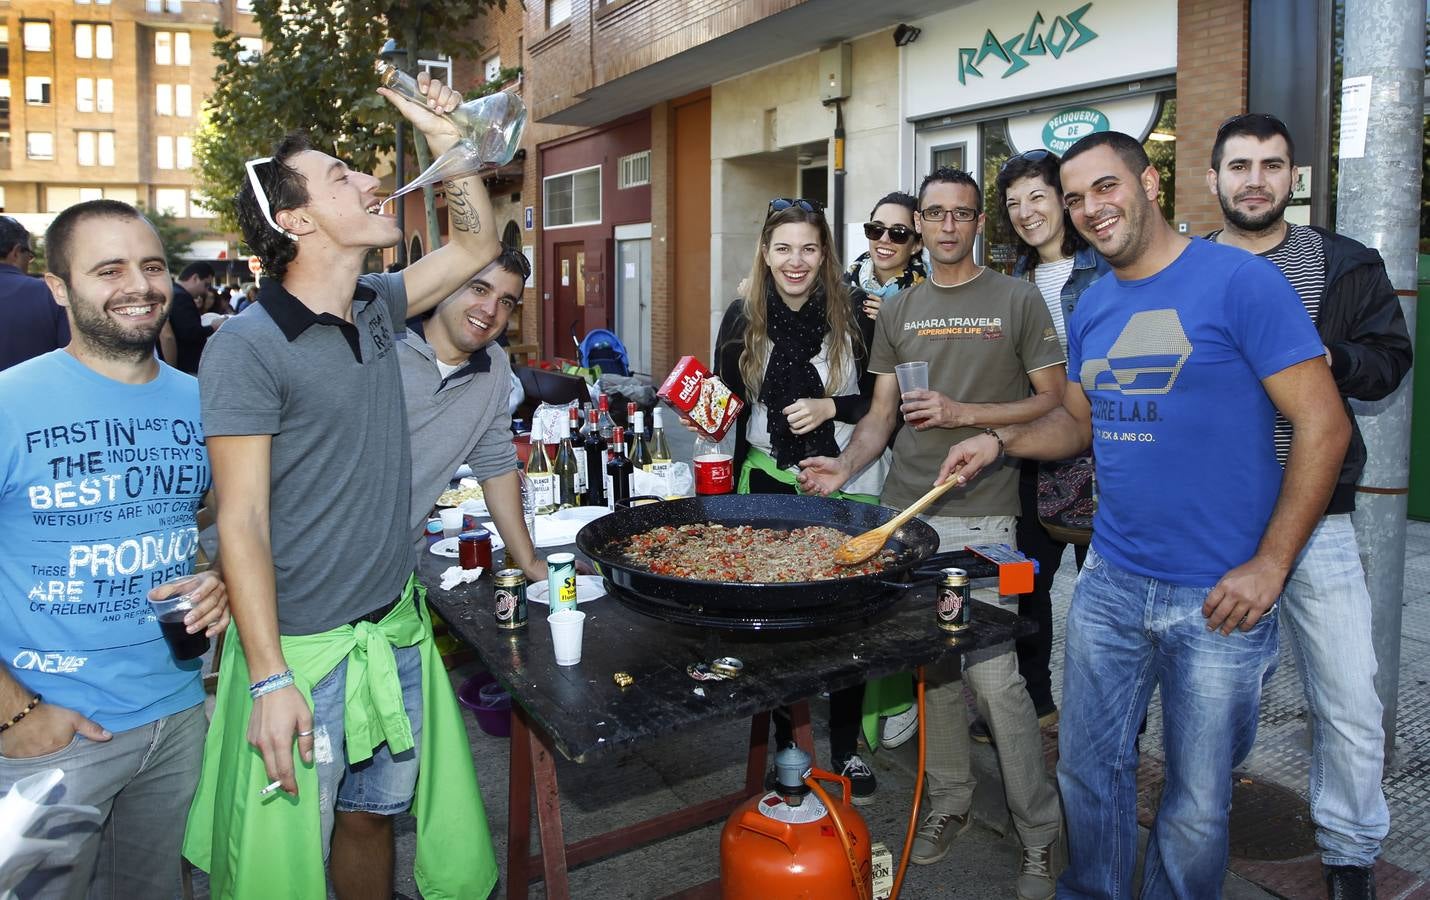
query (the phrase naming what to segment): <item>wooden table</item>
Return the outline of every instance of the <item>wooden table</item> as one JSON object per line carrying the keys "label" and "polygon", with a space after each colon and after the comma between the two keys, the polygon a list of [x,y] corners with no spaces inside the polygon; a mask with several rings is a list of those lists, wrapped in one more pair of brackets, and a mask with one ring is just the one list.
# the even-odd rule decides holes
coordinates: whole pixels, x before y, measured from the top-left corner
{"label": "wooden table", "polygon": [[[439,588],[440,573],[452,562],[425,553],[418,569],[431,605],[458,638],[470,645],[513,699],[508,824],[507,897],[526,898],[530,880],[544,878],[549,899],[569,899],[568,869],[725,816],[739,803],[762,791],[766,767],[769,711],[785,705],[792,708],[797,743],[814,757],[807,697],[916,668],[954,654],[1010,642],[1033,628],[1012,612],[981,603],[976,605],[974,625],[954,638],[935,626],[933,586],[912,589],[875,623],[849,633],[800,637],[748,635],[672,625],[630,610],[612,596],[584,605],[583,660],[573,667],[556,666],[544,606],[531,604],[529,626],[512,633],[495,627],[490,575],[447,592]],[[564,841],[554,752],[580,765],[612,758],[639,743],[714,721],[747,718],[752,722],[745,781],[738,791],[572,844]],[[698,683],[685,672],[688,664],[731,655],[744,661],[744,674],[736,680]],[[541,852],[530,853],[530,808],[534,797]],[[611,677],[619,670],[632,675],[634,684],[619,688]]]}

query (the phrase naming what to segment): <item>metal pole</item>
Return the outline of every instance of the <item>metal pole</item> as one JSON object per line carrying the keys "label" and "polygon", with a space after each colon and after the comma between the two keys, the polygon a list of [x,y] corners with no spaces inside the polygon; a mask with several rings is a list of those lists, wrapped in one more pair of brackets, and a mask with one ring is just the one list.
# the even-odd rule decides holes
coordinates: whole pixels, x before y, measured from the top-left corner
{"label": "metal pole", "polygon": [[[399,117],[396,125],[395,190],[399,189],[405,185],[405,120]],[[402,236],[395,250],[395,261],[400,268],[405,268],[407,264],[407,243],[405,225],[405,211],[406,201],[404,196],[396,201],[396,223]]]}
{"label": "metal pole", "polygon": [[[1409,25],[1422,21],[1423,0],[1345,0],[1344,77],[1371,76],[1370,102],[1363,157],[1340,159],[1336,230],[1380,250],[1391,282],[1397,291],[1413,338],[1421,173],[1424,62],[1422,54],[1423,30]],[[1386,765],[1392,766],[1396,732],[1404,576],[1412,380],[1408,376],[1397,391],[1379,403],[1352,402],[1369,455],[1359,490],[1354,520],[1372,602],[1373,638],[1378,664],[1376,687],[1384,708]]]}
{"label": "metal pole", "polygon": [[844,197],[846,171],[845,164],[845,133],[841,102],[836,99],[833,103],[836,114],[836,124],[834,134],[833,201],[832,212],[836,254],[842,265],[848,262],[845,256]]}

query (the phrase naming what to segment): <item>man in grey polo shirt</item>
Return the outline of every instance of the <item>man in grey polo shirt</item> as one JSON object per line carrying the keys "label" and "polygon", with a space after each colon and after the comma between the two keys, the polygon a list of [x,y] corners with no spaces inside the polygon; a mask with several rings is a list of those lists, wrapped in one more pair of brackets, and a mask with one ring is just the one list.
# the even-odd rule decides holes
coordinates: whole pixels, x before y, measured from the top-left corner
{"label": "man in grey polo shirt", "polygon": [[[431,308],[466,283],[500,252],[487,193],[476,175],[445,183],[452,241],[400,273],[362,275],[367,254],[403,239],[392,216],[380,213],[380,179],[351,169],[292,134],[268,158],[248,162],[248,181],[237,198],[238,223],[265,270],[259,303],[209,339],[199,370],[204,423],[220,504],[219,528],[239,640],[226,649],[201,783],[190,816],[184,854],[209,872],[215,896],[254,890],[276,871],[289,881],[284,888],[306,896],[322,892],[323,860],[329,858],[332,887],[340,899],[392,893],[393,816],[408,809],[421,765],[457,782],[417,795],[417,882],[428,896],[485,896],[497,878],[493,856],[477,835],[466,858],[428,866],[429,814],[452,796],[482,815],[469,753],[428,759],[460,715],[435,652],[425,612],[412,602],[415,556],[407,525],[411,463],[395,336],[405,318]],[[456,109],[461,96],[423,74],[417,80],[428,101],[424,106],[379,89],[441,155],[461,138],[457,126],[439,111]],[[256,799],[269,779],[289,797]]]}
{"label": "man in grey polo shirt", "polygon": [[410,530],[417,548],[422,549],[425,518],[459,465],[466,462],[481,485],[488,511],[505,546],[508,564],[521,568],[532,582],[548,577],[545,561],[538,559],[523,514],[517,459],[510,432],[511,418],[508,405],[510,363],[502,347],[496,343],[518,305],[530,269],[524,254],[513,248],[504,248],[500,256],[444,301],[424,320],[411,324],[398,346],[412,447],[412,478]]}

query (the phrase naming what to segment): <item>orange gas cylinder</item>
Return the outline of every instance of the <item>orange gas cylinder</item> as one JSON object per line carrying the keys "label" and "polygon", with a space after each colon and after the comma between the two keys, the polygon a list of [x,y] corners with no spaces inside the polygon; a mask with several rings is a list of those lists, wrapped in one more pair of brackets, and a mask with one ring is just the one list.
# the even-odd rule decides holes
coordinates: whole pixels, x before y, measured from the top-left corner
{"label": "orange gas cylinder", "polygon": [[[842,798],[850,795],[848,779],[808,767],[808,755],[792,747],[777,755],[777,789],[752,798],[735,809],[728,819],[721,838],[721,884],[723,900],[863,900],[872,896],[872,870],[869,831],[861,815]],[[801,776],[842,784],[843,797],[811,792]],[[849,846],[847,851],[826,799],[842,824]],[[803,762],[794,765],[793,753],[797,753]]]}

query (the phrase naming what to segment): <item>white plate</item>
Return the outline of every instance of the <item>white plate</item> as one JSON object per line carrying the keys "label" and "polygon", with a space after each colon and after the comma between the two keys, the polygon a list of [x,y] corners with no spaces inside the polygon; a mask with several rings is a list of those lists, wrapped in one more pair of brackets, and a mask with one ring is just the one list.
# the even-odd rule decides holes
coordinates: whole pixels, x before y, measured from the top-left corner
{"label": "white plate", "polygon": [[550,516],[555,519],[569,521],[578,521],[582,523],[588,523],[609,514],[612,511],[603,506],[586,506],[582,507],[570,507],[559,510]]}
{"label": "white plate", "polygon": [[[432,554],[448,558],[458,558],[459,554],[458,546],[459,538],[451,537],[442,539],[433,543],[428,549]],[[491,522],[481,523],[491,534],[493,551],[504,548],[504,543]]]}
{"label": "white plate", "polygon": [[[598,576],[578,575],[577,580],[577,599],[578,605],[599,599],[606,594],[604,579]],[[549,584],[545,581],[541,581],[534,584],[529,585],[527,591],[527,598],[529,602],[545,605],[549,605]]]}
{"label": "white plate", "polygon": [[533,540],[536,547],[547,548],[573,544],[577,533],[585,523],[580,520],[574,520],[567,518],[558,518],[556,514],[537,516],[535,522],[535,532]]}

